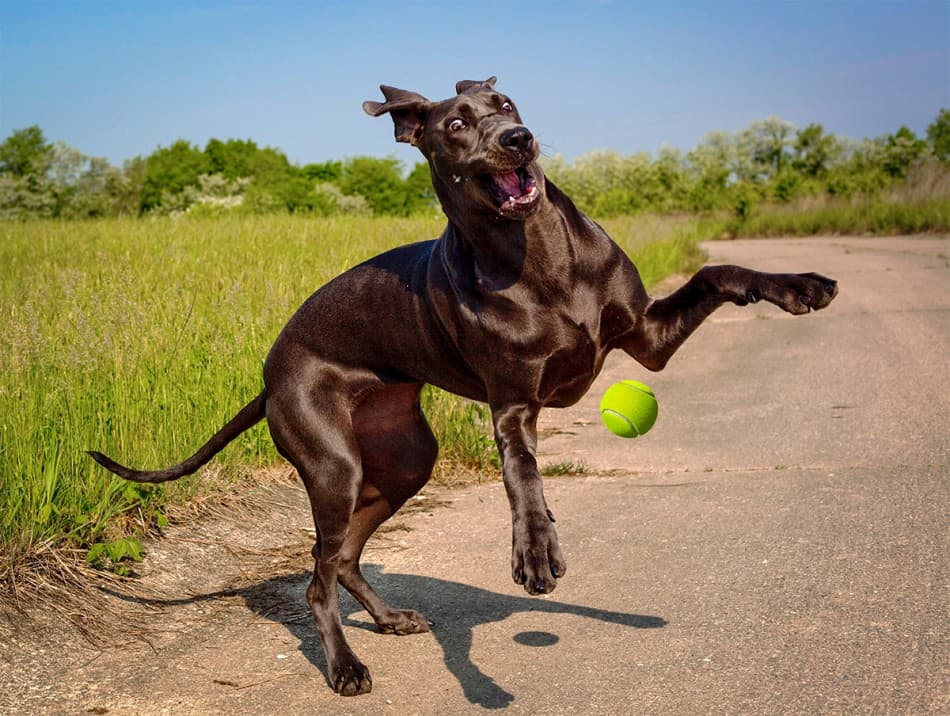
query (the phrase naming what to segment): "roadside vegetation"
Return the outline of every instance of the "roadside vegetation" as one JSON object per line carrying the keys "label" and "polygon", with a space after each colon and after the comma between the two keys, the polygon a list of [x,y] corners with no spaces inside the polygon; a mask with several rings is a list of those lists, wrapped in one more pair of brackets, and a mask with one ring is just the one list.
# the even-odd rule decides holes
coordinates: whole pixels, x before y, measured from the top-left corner
{"label": "roadside vegetation", "polygon": [[[362,157],[297,167],[278,150],[246,140],[212,140],[202,149],[183,140],[117,167],[60,143],[49,143],[38,126],[16,131],[0,145],[0,603],[45,554],[68,549],[120,574],[141,555],[139,535],[164,524],[177,508],[216,495],[246,493],[281,464],[263,425],[245,433],[197,476],[166,486],[142,486],[111,477],[84,454],[95,448],[137,467],[161,467],[186,457],[261,388],[261,363],[278,331],[310,292],[355,263],[394,246],[437,235],[444,226],[424,164],[407,169],[394,159]],[[950,232],[950,112],[943,109],[922,139],[903,127],[887,137],[860,141],[838,139],[815,124],[800,130],[774,117],[734,134],[712,133],[691,153],[663,149],[655,156],[597,152],[569,163],[559,156],[543,159],[545,171],[631,255],[648,285],[701,264],[701,239],[788,234]],[[485,408],[435,390],[425,391],[425,407],[443,448],[436,479],[449,480],[461,472],[483,476],[496,468]]]}
{"label": "roadside vegetation", "polygon": [[849,197],[839,197],[824,195],[803,197],[788,202],[762,205],[745,217],[734,216],[723,220],[721,235],[731,237],[761,237],[829,235],[891,235],[950,232],[950,168],[945,164],[931,160],[913,166],[904,181],[893,183],[874,195],[861,194]]}

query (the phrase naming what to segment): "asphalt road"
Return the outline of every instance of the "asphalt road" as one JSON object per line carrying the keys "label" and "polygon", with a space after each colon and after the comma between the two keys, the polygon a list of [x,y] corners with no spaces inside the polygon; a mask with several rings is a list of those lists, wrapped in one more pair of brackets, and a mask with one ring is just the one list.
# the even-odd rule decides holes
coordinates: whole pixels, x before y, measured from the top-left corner
{"label": "asphalt road", "polygon": [[[778,271],[819,271],[840,280],[841,294],[826,311],[792,319],[770,305],[723,308],[692,337],[663,373],[652,375],[618,353],[583,403],[543,415],[542,461],[586,464],[589,474],[545,480],[569,568],[554,594],[531,598],[509,580],[510,516],[501,484],[432,492],[418,504],[447,503],[400,518],[366,554],[371,580],[394,605],[418,608],[434,622],[431,635],[379,636],[352,600],[343,601],[348,639],[374,675],[373,693],[350,700],[333,695],[325,683],[325,663],[303,601],[306,573],[247,582],[233,593],[201,598],[238,581],[236,547],[221,559],[233,572],[214,575],[211,538],[178,541],[200,550],[198,567],[167,557],[175,544],[153,547],[152,573],[183,574],[202,583],[165,584],[149,642],[97,651],[75,645],[37,655],[6,704],[12,711],[57,713],[454,714],[493,710],[535,714],[917,714],[950,712],[948,506],[950,502],[950,246],[945,239],[820,239],[718,242],[707,247],[713,260]],[[651,434],[629,442],[612,436],[599,424],[595,406],[607,384],[632,377],[654,386],[661,414]],[[308,518],[297,490],[277,514],[246,518],[248,539],[293,546]]]}

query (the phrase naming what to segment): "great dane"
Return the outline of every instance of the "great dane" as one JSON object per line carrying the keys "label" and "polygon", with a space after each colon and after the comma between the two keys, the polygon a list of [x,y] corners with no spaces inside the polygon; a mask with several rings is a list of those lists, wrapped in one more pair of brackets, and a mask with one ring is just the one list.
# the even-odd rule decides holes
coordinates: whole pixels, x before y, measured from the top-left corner
{"label": "great dane", "polygon": [[329,684],[344,696],[369,692],[372,684],[368,670],[349,647],[342,631],[337,584],[342,584],[366,608],[382,632],[408,634],[428,631],[429,623],[419,612],[390,607],[363,578],[358,561],[368,537],[429,479],[439,448],[420,408],[420,391],[425,383],[489,405],[513,520],[512,577],[531,595],[550,593],[567,570],[543,491],[536,457],[538,416],[541,408],[570,406],[587,392],[610,351],[620,348],[649,370],[660,371],[685,339],[721,304],[768,301],[791,313],[802,314],[828,306],[837,293],[836,282],[817,274],[770,274],[735,266],[706,266],[666,299],[650,299],[631,260],[545,176],[538,164],[539,146],[510,98],[495,89],[495,77],[482,81],[460,81],[453,98],[433,102],[416,93],[382,85],[385,102],[366,101],[362,108],[372,116],[390,114],[398,141],[416,146],[428,162],[434,189],[449,223],[439,238],[396,248],[347,271],[313,293],[277,337],[264,365],[264,389],[188,460],[167,469],[143,472],[124,467],[98,452],[90,453],[99,463],[125,479],[159,483],[193,473],[241,433],[265,417],[278,451],[296,468],[308,492],[316,529],[314,574],[306,593],[327,658]]}

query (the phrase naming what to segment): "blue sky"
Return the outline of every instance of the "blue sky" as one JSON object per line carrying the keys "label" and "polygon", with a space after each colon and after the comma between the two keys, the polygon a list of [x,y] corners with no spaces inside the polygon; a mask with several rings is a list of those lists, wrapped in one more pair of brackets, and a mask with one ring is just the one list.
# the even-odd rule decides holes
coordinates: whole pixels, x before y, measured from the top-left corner
{"label": "blue sky", "polygon": [[451,96],[457,79],[482,79],[494,73],[548,153],[574,157],[598,149],[656,152],[663,143],[688,151],[711,130],[739,131],[754,120],[774,114],[800,127],[816,121],[835,134],[858,138],[880,136],[905,125],[922,135],[941,107],[950,107],[950,5],[949,1],[779,2],[627,2],[616,0],[423,2],[310,2],[197,0],[193,2],[0,0],[0,136],[33,124],[40,124],[49,140],[63,140],[88,155],[105,157],[117,164],[182,138],[203,146],[210,137],[252,139],[262,145],[280,147],[297,164],[367,154],[417,161],[415,150],[394,144],[389,120],[368,118],[360,109],[362,100],[379,98],[380,82],[413,90],[435,100]]}

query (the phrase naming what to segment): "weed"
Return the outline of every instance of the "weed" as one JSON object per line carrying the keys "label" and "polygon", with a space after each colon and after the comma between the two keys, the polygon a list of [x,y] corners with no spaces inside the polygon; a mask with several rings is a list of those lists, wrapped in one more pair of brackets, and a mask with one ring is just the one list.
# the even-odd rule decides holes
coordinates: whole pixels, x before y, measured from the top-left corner
{"label": "weed", "polygon": [[541,469],[541,475],[546,476],[582,475],[589,472],[589,468],[584,462],[564,461],[544,465]]}
{"label": "weed", "polygon": [[127,565],[127,561],[141,562],[144,556],[142,545],[138,538],[128,537],[107,542],[99,542],[91,546],[86,556],[86,562],[97,568],[107,568],[121,576],[127,576],[129,572]]}

